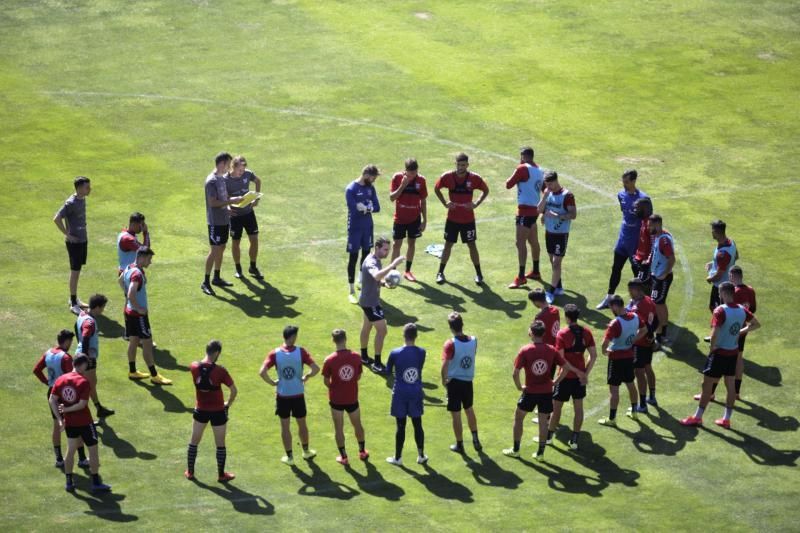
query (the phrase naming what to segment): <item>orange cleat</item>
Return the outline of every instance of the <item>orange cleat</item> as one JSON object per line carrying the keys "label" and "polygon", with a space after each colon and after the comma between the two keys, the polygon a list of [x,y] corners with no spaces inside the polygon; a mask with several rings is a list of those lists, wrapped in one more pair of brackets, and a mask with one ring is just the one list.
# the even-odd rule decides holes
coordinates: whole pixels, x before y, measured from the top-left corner
{"label": "orange cleat", "polygon": [[721,427],[726,429],[730,429],[731,427],[730,420],[728,419],[720,418],[722,419],[717,419],[715,420],[715,424]]}
{"label": "orange cleat", "polygon": [[531,271],[527,273],[525,277],[529,279],[536,280],[541,280],[541,274],[538,272]]}
{"label": "orange cleat", "polygon": [[689,416],[679,421],[681,425],[688,426],[692,426],[696,427],[702,425],[702,418],[697,418],[693,416]]}
{"label": "orange cleat", "polygon": [[514,289],[522,287],[522,286],[527,284],[527,282],[526,278],[522,278],[518,276],[516,276],[511,284],[507,285],[509,289]]}
{"label": "orange cleat", "polygon": [[410,282],[417,282],[416,278],[411,271],[405,271],[403,275],[404,278]]}

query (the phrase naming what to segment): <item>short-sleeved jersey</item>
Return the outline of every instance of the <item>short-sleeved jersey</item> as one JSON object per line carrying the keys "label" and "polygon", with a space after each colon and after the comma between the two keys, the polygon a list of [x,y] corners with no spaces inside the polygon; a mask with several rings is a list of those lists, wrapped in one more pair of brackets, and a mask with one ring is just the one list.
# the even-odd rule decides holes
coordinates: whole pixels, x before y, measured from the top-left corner
{"label": "short-sleeved jersey", "polygon": [[722,283],[728,281],[730,269],[735,265],[737,250],[735,243],[729,238],[725,242],[716,246],[712,260],[712,265],[708,275],[713,276],[722,271],[722,276],[712,283],[717,287]]}
{"label": "short-sleeved jersey", "polygon": [[551,369],[555,365],[564,365],[565,360],[554,347],[543,342],[527,344],[520,349],[514,362],[514,369],[525,369],[525,379],[524,392],[531,394],[551,394],[553,390],[553,381],[551,377]]}
{"label": "short-sleeved jersey", "polygon": [[[656,305],[650,296],[644,295],[640,300],[631,300],[626,308],[629,312],[634,313],[638,316],[642,324],[648,327],[648,333],[653,333],[657,324]],[[635,346],[649,347],[652,343],[652,339],[648,339],[648,335],[644,335],[639,340],[634,343]]]}
{"label": "short-sleeved jersey", "polygon": [[[403,191],[395,200],[394,222],[400,224],[409,224],[415,222],[421,215],[421,209],[422,201],[426,199],[428,195],[426,180],[424,176],[418,174],[414,179],[409,182]],[[404,173],[399,171],[392,178],[390,186],[390,192],[394,192],[399,189]]]}
{"label": "short-sleeved jersey", "polygon": [[422,393],[422,369],[424,365],[426,354],[425,350],[416,346],[405,346],[391,351],[387,362],[386,369],[388,373],[394,372],[394,377],[393,394],[403,394],[414,395]]}
{"label": "short-sleeved jersey", "polygon": [[210,200],[226,201],[229,199],[225,182],[224,176],[220,176],[212,171],[207,177],[205,181],[205,196],[207,220],[207,225],[218,226],[224,226],[229,224],[230,216],[230,212],[227,206],[213,207],[210,204]]}
{"label": "short-sleeved jersey", "polygon": [[[563,328],[557,333],[555,347],[559,351],[563,350],[565,360],[575,367],[581,370],[585,370],[586,366],[584,352],[590,347],[594,347],[595,343],[592,332],[588,328],[575,324]],[[571,371],[564,378],[577,378],[577,375]]]}
{"label": "short-sleeved jersey", "polygon": [[382,269],[381,261],[371,252],[365,259],[361,267],[361,286],[359,298],[359,305],[366,307],[374,307],[380,305],[380,282],[376,280],[370,271],[375,269],[380,270]]}
{"label": "short-sleeved jersey", "polygon": [[67,199],[56,214],[63,219],[68,235],[77,239],[76,242],[87,242],[88,240],[86,217],[86,205],[85,198],[80,198],[74,193]]}
{"label": "short-sleeved jersey", "polygon": [[351,405],[358,402],[358,382],[361,376],[363,368],[360,355],[350,350],[339,350],[325,358],[322,369],[322,374],[329,379],[330,383],[328,391],[329,401],[334,404],[341,405]]}
{"label": "short-sleeved jersey", "polygon": [[136,300],[139,306],[148,310],[146,286],[147,282],[145,272],[135,264],[131,264],[123,271],[123,282],[126,298],[125,314],[134,317],[144,316],[134,310],[128,297],[128,292],[131,285],[136,286]]}
{"label": "short-sleeved jersey", "polygon": [[[288,346],[284,344],[269,353],[265,361],[267,369],[277,366],[278,376],[278,380],[277,395],[283,397],[297,397],[304,395],[304,385],[301,379],[303,365],[311,366],[315,363],[310,354],[303,347]],[[296,359],[292,354],[297,354]]]}
{"label": "short-sleeved jersey", "polygon": [[[250,183],[252,183],[257,176],[251,170],[245,170],[243,174],[239,177],[234,177],[229,173],[225,174],[224,179],[226,190],[229,198],[239,196],[244,196],[249,190]],[[252,202],[246,206],[241,208],[230,206],[230,217],[246,215],[253,211]]]}
{"label": "short-sleeved jersey", "polygon": [[195,361],[190,365],[190,370],[195,388],[196,396],[196,409],[206,411],[221,411],[225,409],[223,393],[221,385],[231,386],[235,383],[227,370],[223,366],[212,363],[207,363]]}
{"label": "short-sleeved jersey", "polygon": [[[347,207],[347,227],[348,231],[359,229],[369,229],[373,228],[373,222],[372,213],[376,213],[380,211],[380,202],[375,188],[373,184],[362,185],[356,179],[345,188],[345,195]],[[359,211],[357,207],[359,203],[364,205],[367,209],[366,213]]]}
{"label": "short-sleeved jersey", "polygon": [[[72,359],[70,355],[59,347],[55,346],[44,353],[37,362],[33,370],[34,375],[44,384],[52,387],[58,377],[67,373],[72,372],[73,368]],[[48,374],[43,373],[46,369]]]}
{"label": "short-sleeved jersey", "polygon": [[462,178],[458,177],[455,170],[441,175],[434,186],[436,190],[443,189],[447,189],[449,193],[449,200],[457,205],[452,209],[448,209],[447,216],[447,220],[452,222],[465,224],[475,222],[474,210],[464,207],[464,204],[473,203],[474,190],[488,191],[488,186],[482,178],[477,174],[469,172]]}
{"label": "short-sleeved jersey", "polygon": [[649,220],[645,219],[641,221],[639,233],[639,239],[634,257],[637,261],[642,262],[646,261],[650,257],[652,245],[652,237],[649,231]]}
{"label": "short-sleeved jersey", "polygon": [[556,340],[556,336],[560,328],[560,313],[558,308],[552,305],[548,305],[543,308],[535,315],[534,320],[541,320],[545,326],[545,332],[543,336],[543,342],[550,345],[555,345]]}
{"label": "short-sleeved jersey", "polygon": [[619,240],[625,242],[637,242],[641,224],[641,220],[637,214],[634,205],[636,201],[642,198],[648,198],[647,194],[637,189],[632,194],[623,189],[617,193],[617,197],[623,217],[619,235]]}
{"label": "short-sleeved jersey", "polygon": [[615,317],[609,324],[605,332],[604,341],[609,341],[611,352],[608,357],[612,360],[634,358],[633,340],[637,332],[644,324],[638,316],[634,313],[626,312],[625,314]]}
{"label": "short-sleeved jersey", "polygon": [[734,302],[746,308],[752,313],[756,313],[756,293],[752,287],[744,284],[735,286]]}
{"label": "short-sleeved jersey", "polygon": [[571,208],[576,208],[575,198],[572,192],[562,187],[559,191],[548,194],[543,214],[546,232],[556,234],[568,234],[571,226],[571,219],[548,216],[547,213],[551,211],[562,217],[566,216],[569,212]]}
{"label": "short-sleeved jersey", "polygon": [[543,177],[541,170],[536,163],[529,164],[521,163],[516,168],[513,175],[506,181],[506,188],[517,187],[517,216],[537,216],[538,212],[537,208],[541,192],[544,186]]}
{"label": "short-sleeved jersey", "polygon": [[88,406],[91,390],[90,382],[83,376],[75,372],[70,372],[57,378],[51,390],[51,394],[56,396],[65,407],[69,407],[76,404],[81,400],[88,400],[85,407],[77,411],[64,413],[65,427],[79,427],[88,425],[94,423]]}
{"label": "short-sleeved jersey", "polygon": [[123,229],[118,236],[117,241],[118,263],[119,273],[122,273],[127,266],[135,262],[138,249],[150,247],[150,238],[148,232],[144,232],[142,242],[138,241],[136,234],[132,233],[129,229]]}
{"label": "short-sleeved jersey", "polygon": [[738,341],[740,334],[740,329],[753,319],[753,313],[746,308],[737,304],[729,305],[723,304],[714,309],[712,315],[711,324],[713,328],[718,328],[715,349],[715,354],[726,356],[734,356],[738,355]]}

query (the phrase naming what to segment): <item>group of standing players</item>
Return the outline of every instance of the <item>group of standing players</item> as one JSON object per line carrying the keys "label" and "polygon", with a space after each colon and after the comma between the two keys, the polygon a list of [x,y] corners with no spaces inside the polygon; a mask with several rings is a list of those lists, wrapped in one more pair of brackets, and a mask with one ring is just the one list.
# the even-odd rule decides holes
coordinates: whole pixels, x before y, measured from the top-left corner
{"label": "group of standing players", "polygon": [[[427,227],[427,185],[415,159],[407,159],[404,170],[392,176],[389,198],[395,205],[392,241],[381,236],[373,242],[373,215],[381,210],[374,183],[381,172],[371,164],[346,189],[349,300],[364,310],[359,354],[348,349],[345,330],[331,332],[335,350],[319,368],[306,350],[296,345],[298,327],[286,326],[283,344],[268,354],[259,373],[265,382],[276,387],[276,414],[280,417],[285,463],[294,464],[290,419],[295,417],[305,460],[317,455],[310,447],[303,384],[322,370],[329,397],[339,463],[348,464],[343,429],[345,411],[353,425],[362,461],[368,458],[358,402],[358,381],[365,365],[378,374],[394,376],[391,412],[397,422],[395,454],[386,461],[401,465],[407,419],[411,418],[420,464],[428,460],[424,450],[422,370],[427,352],[416,345],[417,326],[409,323],[403,329],[404,346],[392,351],[384,365],[381,357],[387,326],[379,294],[387,274],[405,261],[404,278],[416,282],[412,268],[417,242]],[[563,307],[567,326],[560,328],[560,313],[553,301],[564,293],[562,270],[571,224],[578,214],[573,193],[561,186],[556,171],[543,172],[535,162],[531,146],[520,149],[520,163],[504,185],[517,190],[516,242],[520,268],[508,288],[517,289],[541,278],[537,219],[543,225],[552,278],[546,290],[536,288],[527,295],[538,312],[527,330],[532,342],[521,349],[514,362],[513,382],[522,393],[514,415],[513,446],[502,453],[518,458],[525,416],[535,410],[539,429],[537,459],[541,459],[559,423],[563,403],[572,399],[575,413],[569,446],[577,450],[588,378],[598,358],[592,331],[579,324],[580,309],[572,303]],[[601,351],[608,356],[609,415],[598,422],[615,426],[620,385],[625,384],[630,396],[629,417],[647,411],[648,404],[657,405],[651,354],[669,343],[667,298],[675,264],[675,244],[648,196],[636,187],[637,173],[633,169],[622,174],[623,190],[617,193],[623,219],[614,253],[608,292],[596,309],[610,309],[614,316],[604,334]],[[65,469],[68,491],[74,490],[73,467],[75,453],[92,474],[92,491],[111,490],[99,477],[95,423],[87,405],[91,398],[100,420],[115,413],[98,401],[96,371],[99,346],[96,320],[104,311],[108,298],[97,293],[86,305],[77,298],[78,277],[87,257],[85,201],[91,190],[90,179],[80,176],[74,181],[75,191],[56,214],[53,221],[65,236],[70,263],[70,310],[78,316],[74,331],[60,331],[56,346],[45,352],[33,371],[48,388],[48,399],[53,415],[53,444],[57,466]],[[712,260],[706,267],[712,289],[709,307],[712,313],[711,352],[702,371],[704,378],[696,413],[680,421],[685,425],[698,425],[721,377],[728,391],[724,416],[714,422],[727,428],[741,384],[745,335],[760,326],[755,316],[755,292],[743,282],[735,244],[726,235],[724,221],[712,222],[712,237],[718,242]],[[215,168],[204,183],[210,248],[201,291],[214,296],[214,287],[232,286],[220,276],[223,254],[231,235],[236,278],[244,277],[238,244],[245,231],[250,242],[248,275],[263,280],[257,265],[258,227],[253,209],[259,200],[241,206],[252,182],[259,193],[262,181],[247,167],[246,158],[222,152],[215,159]],[[154,255],[144,215],[136,212],[118,236],[119,280],[125,296],[125,335],[128,340],[129,379],[149,379],[159,386],[173,383],[155,369],[144,274]],[[219,479],[223,483],[236,477],[225,470],[227,413],[238,392],[228,371],[216,362],[223,350],[220,340],[209,341],[204,359],[190,365],[197,398],[185,476],[193,480],[197,448],[208,422],[214,431]],[[433,190],[447,212],[443,246],[436,282],[443,285],[452,247],[459,240],[467,245],[475,271],[474,283],[483,284],[474,212],[489,195],[488,184],[469,169],[468,155],[459,153],[455,170],[441,174]],[[461,410],[465,411],[475,450],[481,450],[472,392],[478,339],[463,333],[463,317],[452,312],[447,319],[453,336],[443,346],[441,374],[456,439],[450,450],[464,452]],[[634,277],[628,282],[629,304],[615,294],[626,262],[630,262]],[[150,373],[138,372],[135,360],[139,346]],[[65,429],[68,439],[67,455],[62,457],[60,432]],[[79,337],[76,357],[68,355],[75,334]],[[373,358],[369,354],[369,339],[374,328]],[[360,294],[356,296],[356,265],[359,269]],[[526,273],[529,247],[533,266]],[[231,389],[225,402],[221,385]],[[400,255],[406,238],[407,253]],[[269,375],[274,366],[277,380]],[[381,263],[392,254],[388,266]]]}

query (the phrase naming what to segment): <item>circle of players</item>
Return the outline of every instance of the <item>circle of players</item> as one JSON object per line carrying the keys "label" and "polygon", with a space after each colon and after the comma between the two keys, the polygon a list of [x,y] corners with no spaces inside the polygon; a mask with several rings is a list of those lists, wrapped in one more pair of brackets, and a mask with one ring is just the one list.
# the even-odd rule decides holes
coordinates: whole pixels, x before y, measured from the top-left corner
{"label": "circle of players", "polygon": [[[358,383],[363,368],[394,377],[390,413],[396,420],[395,452],[385,461],[402,466],[406,421],[411,419],[419,464],[429,461],[424,449],[422,372],[427,352],[416,345],[417,326],[409,323],[403,329],[404,346],[391,351],[384,366],[381,356],[387,325],[379,295],[385,277],[405,261],[404,279],[417,282],[412,270],[416,241],[427,227],[427,185],[415,159],[407,159],[404,171],[392,175],[389,198],[395,205],[392,240],[382,237],[373,242],[373,214],[380,212],[379,196],[374,186],[380,170],[371,164],[346,188],[349,301],[364,309],[359,354],[349,349],[346,331],[336,328],[330,336],[335,349],[320,368],[309,353],[298,344],[298,326],[285,327],[282,344],[269,353],[258,375],[276,390],[276,414],[280,417],[284,464],[294,464],[290,419],[295,418],[304,460],[313,458],[306,421],[305,383],[321,372],[328,391],[339,464],[349,464],[343,427],[345,412],[353,427],[361,461],[368,458],[358,399]],[[587,382],[598,358],[592,331],[579,323],[581,310],[574,304],[564,305],[565,328],[554,300],[563,295],[562,268],[572,221],[578,216],[574,194],[560,184],[556,171],[544,171],[536,164],[532,147],[522,147],[519,164],[504,185],[517,190],[518,203],[515,224],[519,269],[508,289],[524,288],[529,280],[541,280],[537,220],[544,226],[545,246],[551,268],[551,283],[527,294],[537,312],[527,331],[532,341],[520,349],[514,361],[513,383],[521,393],[515,412],[512,445],[501,453],[519,458],[524,418],[535,410],[538,430],[535,458],[541,460],[558,427],[564,402],[573,401],[574,418],[568,447],[578,450]],[[625,415],[635,418],[657,404],[655,375],[651,365],[653,352],[671,344],[667,331],[668,316],[667,299],[675,262],[675,244],[648,196],[637,188],[637,171],[629,170],[622,175],[622,189],[617,195],[623,218],[614,250],[608,292],[596,309],[610,309],[614,316],[604,334],[600,352],[608,357],[609,414],[598,423],[616,426],[620,385],[625,385],[631,403]],[[77,298],[78,277],[87,257],[86,200],[92,182],[82,175],[74,180],[75,191],[57,212],[53,221],[64,235],[70,263],[70,308],[78,317],[73,331],[61,330],[56,345],[42,355],[33,372],[45,384],[53,420],[52,440],[57,466],[66,472],[66,491],[75,491],[74,459],[91,473],[91,491],[99,492],[112,490],[100,477],[95,425],[115,413],[98,399],[96,370],[99,357],[98,319],[109,299],[97,293],[85,304]],[[709,308],[712,314],[709,355],[701,371],[704,375],[696,413],[681,420],[681,425],[698,426],[721,378],[727,387],[724,415],[714,423],[728,429],[741,384],[746,333],[757,328],[755,291],[744,283],[735,243],[727,235],[724,221],[710,223],[716,247],[706,269],[711,290]],[[258,227],[254,210],[261,196],[261,179],[248,169],[246,158],[222,152],[215,157],[215,167],[205,180],[209,249],[201,291],[207,294],[232,285],[219,274],[229,236],[237,279],[244,277],[239,243],[244,232],[248,235],[250,264],[246,274],[263,281],[258,266]],[[173,383],[155,369],[145,271],[154,257],[145,216],[137,211],[117,237],[119,280],[126,301],[124,310],[130,380],[150,379],[156,386]],[[466,243],[475,271],[475,284],[483,284],[474,212],[490,194],[486,181],[469,170],[469,157],[462,152],[455,157],[456,169],[442,174],[434,185],[434,194],[447,211],[443,246],[429,246],[427,251],[441,258],[435,283],[446,284],[445,269],[455,243]],[[238,392],[231,376],[218,362],[223,344],[214,339],[207,344],[204,358],[190,366],[197,397],[184,477],[193,481],[199,443],[209,422],[214,435],[219,482],[226,482],[236,477],[226,470],[225,424]],[[440,373],[455,436],[452,452],[465,453],[461,410],[465,414],[474,449],[482,450],[472,398],[478,339],[465,333],[463,317],[454,311],[446,317],[452,336],[444,343]],[[630,302],[615,294],[626,262],[631,264],[634,277],[627,284]],[[135,357],[140,346],[148,372],[138,371]],[[61,431],[67,434],[67,454],[61,452]],[[356,266],[360,264],[360,293],[356,296]],[[89,412],[89,400],[96,406],[97,423]],[[369,355],[369,340],[374,328],[373,353]],[[68,353],[77,336],[76,357]],[[533,264],[526,273],[529,247]],[[222,386],[230,391],[225,401]],[[400,255],[406,238],[406,255]]]}

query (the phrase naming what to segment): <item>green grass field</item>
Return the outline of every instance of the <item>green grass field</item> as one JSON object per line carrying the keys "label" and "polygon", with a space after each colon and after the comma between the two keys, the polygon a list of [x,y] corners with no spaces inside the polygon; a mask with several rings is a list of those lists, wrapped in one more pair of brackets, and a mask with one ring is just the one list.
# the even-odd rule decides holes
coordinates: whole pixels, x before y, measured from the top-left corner
{"label": "green grass field", "polygon": [[[797,530],[798,441],[795,301],[800,253],[793,223],[800,191],[796,170],[800,132],[800,7],[781,1],[623,2],[536,1],[448,2],[174,1],[7,1],[0,15],[0,105],[2,166],[0,288],[2,443],[1,527],[7,530],[99,530],[121,525],[162,530],[384,530],[392,528],[439,530]],[[593,310],[605,290],[620,215],[614,199],[622,170],[633,166],[678,243],[678,262],[669,300],[675,346],[655,360],[661,408],[636,422],[623,417],[617,430],[596,425],[606,411],[605,360],[591,377],[582,450],[574,454],[565,447],[566,427],[540,464],[530,460],[535,425],[526,424],[522,461],[505,458],[517,394],[511,379],[512,362],[532,315],[524,292],[505,289],[516,269],[513,220],[516,194],[503,188],[520,145],[531,143],[542,166],[557,169],[579,205],[563,270],[569,300],[586,307],[585,319],[599,337],[610,316]],[[394,428],[385,381],[369,373],[361,381],[361,404],[372,461],[345,470],[334,461],[336,451],[323,382],[317,377],[307,387],[311,441],[320,456],[293,469],[284,466],[272,390],[257,377],[259,366],[287,323],[300,324],[300,341],[320,362],[332,350],[328,334],[334,326],[347,329],[355,349],[362,311],[346,302],[344,188],[367,162],[380,165],[383,212],[376,216],[376,234],[392,229],[387,177],[413,155],[431,184],[462,149],[471,154],[471,169],[488,179],[492,194],[478,210],[479,247],[488,286],[475,287],[465,246],[455,248],[444,287],[433,284],[437,260],[420,253],[414,266],[421,283],[383,292],[390,326],[386,349],[400,344],[400,325],[413,320],[423,328],[419,344],[427,348],[425,426],[430,467],[393,468],[382,460],[392,452]],[[53,467],[44,391],[29,371],[59,330],[75,323],[67,308],[67,256],[52,219],[80,173],[93,179],[88,205],[89,261],[80,281],[81,298],[100,291],[112,299],[101,327],[100,397],[118,412],[101,431],[102,475],[115,489],[112,497],[91,496],[84,477],[75,496],[63,492],[63,475]],[[709,423],[723,411],[719,403],[709,407],[704,430],[685,429],[677,421],[693,411],[709,320],[704,267],[714,246],[707,223],[722,217],[739,247],[746,281],[757,288],[762,329],[748,339],[746,378],[730,432]],[[212,299],[199,291],[207,245],[202,185],[216,151],[242,152],[265,183],[266,197],[258,208],[265,285],[247,279]],[[145,212],[157,254],[148,275],[157,364],[176,385],[163,388],[127,381],[121,295],[116,282],[115,237],[133,210]],[[229,487],[216,484],[212,435],[201,443],[197,486],[182,479],[195,392],[186,369],[213,336],[225,343],[222,359],[241,389],[229,423],[228,465],[239,476]],[[486,456],[458,456],[447,450],[453,436],[437,371],[449,309],[463,311],[468,331],[479,337],[476,409]],[[440,242],[445,210],[431,197],[429,227],[419,246]],[[410,427],[405,450],[413,457]],[[233,278],[229,253],[224,275]],[[348,449],[357,449],[348,428]]]}

